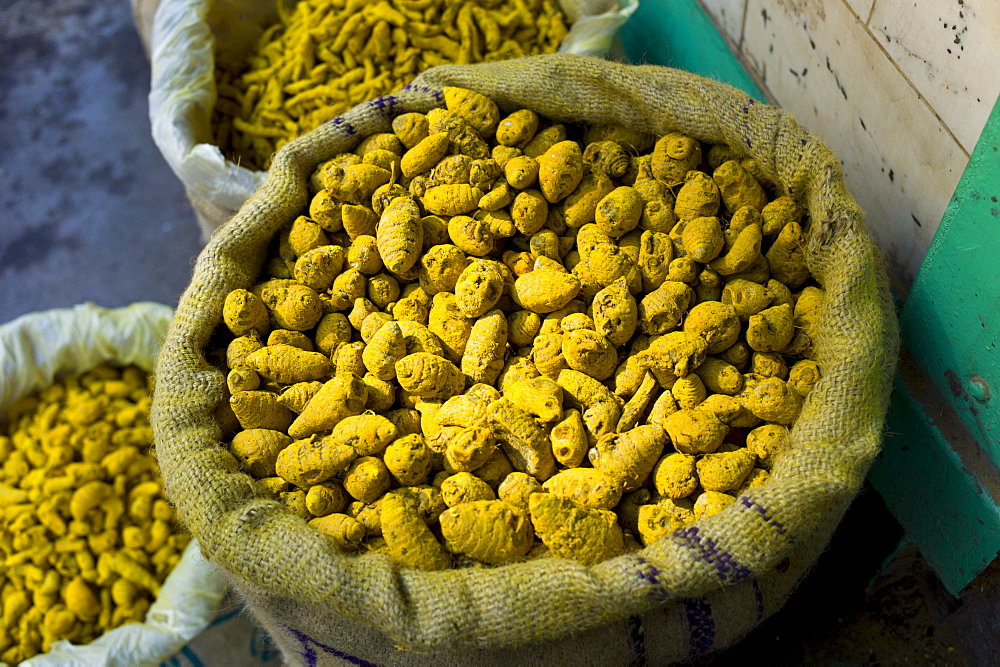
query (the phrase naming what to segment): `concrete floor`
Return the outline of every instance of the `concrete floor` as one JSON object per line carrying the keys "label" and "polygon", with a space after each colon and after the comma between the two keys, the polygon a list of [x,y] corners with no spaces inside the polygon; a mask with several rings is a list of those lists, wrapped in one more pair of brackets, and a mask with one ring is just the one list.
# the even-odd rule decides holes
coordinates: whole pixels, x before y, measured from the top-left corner
{"label": "concrete floor", "polygon": [[0,281],[0,323],[25,313],[90,301],[109,308],[147,299],[173,306],[190,278],[192,262],[202,244],[196,222],[181,187],[150,138],[147,105],[149,66],[133,27],[127,1],[60,0],[46,3],[0,1]]}
{"label": "concrete floor", "polygon": [[[23,314],[88,301],[110,307],[148,299],[173,306],[190,278],[192,263],[201,246],[200,232],[181,188],[150,139],[147,113],[148,65],[133,27],[128,2],[0,0],[0,281],[0,324]],[[875,492],[866,488],[843,521],[829,549],[785,609],[733,649],[700,662],[710,666],[762,661],[771,664],[1000,664],[1000,567],[996,564],[958,599],[949,596],[914,548],[899,545],[901,531]],[[201,655],[220,642],[211,633],[195,640]],[[245,619],[231,633],[259,636]],[[182,655],[171,664],[187,664]]]}

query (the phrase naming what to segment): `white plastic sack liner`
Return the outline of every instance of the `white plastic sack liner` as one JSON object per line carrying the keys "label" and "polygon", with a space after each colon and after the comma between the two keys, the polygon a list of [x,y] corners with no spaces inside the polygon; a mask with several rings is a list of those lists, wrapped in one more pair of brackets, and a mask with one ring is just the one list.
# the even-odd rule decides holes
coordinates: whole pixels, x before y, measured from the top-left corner
{"label": "white plastic sack liner", "polygon": [[[227,41],[236,44],[253,42],[266,17],[273,14],[274,1],[248,0],[163,0],[155,10],[150,38],[152,76],[149,109],[152,137],[166,161],[185,187],[198,215],[202,230],[206,236],[236,211],[264,181],[267,172],[250,170],[226,159],[219,147],[203,141],[211,136],[210,119],[216,100],[215,79],[215,24],[227,32]],[[637,9],[639,0],[557,0],[573,24],[560,48],[561,52],[603,57],[607,55],[617,31]]]}
{"label": "white plastic sack liner", "polygon": [[[24,315],[0,327],[0,412],[18,400],[48,386],[62,373],[88,370],[105,361],[124,366],[134,364],[149,372],[174,312],[168,306],[151,302],[139,302],[123,308],[107,309],[88,303],[65,309],[57,309]],[[89,644],[76,646],[67,641],[54,642],[48,653],[38,655],[19,664],[27,667],[77,665],[158,665],[176,653],[211,623],[227,591],[227,585],[213,565],[204,560],[196,542],[191,540],[148,611],[145,622],[125,625],[107,632]]]}

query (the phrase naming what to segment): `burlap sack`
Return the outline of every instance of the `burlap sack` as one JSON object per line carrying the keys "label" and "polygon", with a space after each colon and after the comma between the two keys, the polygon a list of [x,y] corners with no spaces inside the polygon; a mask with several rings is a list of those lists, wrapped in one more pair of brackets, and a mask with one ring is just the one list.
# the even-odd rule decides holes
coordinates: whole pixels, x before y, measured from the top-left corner
{"label": "burlap sack", "polygon": [[[223,567],[290,662],[411,663],[448,662],[500,664],[670,662],[727,647],[778,609],[824,547],[878,452],[898,343],[897,327],[879,254],[864,227],[863,214],[845,188],[837,158],[782,110],[760,104],[735,88],[681,71],[652,66],[627,66],[589,58],[555,54],[486,65],[441,67],[429,71],[397,94],[355,108],[278,152],[266,183],[217,234],[200,256],[161,353],[153,412],[155,434],[168,492],[209,558]],[[589,567],[567,560],[547,559],[505,566],[428,573],[398,568],[383,554],[345,555],[277,502],[255,495],[252,482],[227,452],[212,413],[224,396],[224,376],[206,362],[203,352],[229,290],[250,285],[261,266],[265,243],[307,204],[307,177],[318,163],[354,146],[363,135],[387,130],[393,115],[440,106],[443,85],[467,86],[491,96],[505,111],[527,106],[556,121],[625,124],[653,134],[678,129],[706,142],[725,144],[760,161],[766,173],[810,211],[807,248],[810,268],[827,292],[815,354],[824,372],[792,430],[794,447],[777,461],[769,482],[739,497],[733,506],[638,551]]]}
{"label": "burlap sack", "polygon": [[[205,240],[238,209],[264,181],[265,172],[248,169],[225,158],[218,147],[204,141],[204,137],[214,136],[208,123],[216,100],[214,75],[216,62],[233,69],[245,60],[266,26],[278,20],[274,0],[131,0],[137,30],[151,59],[152,75],[149,110],[152,136],[168,164],[183,184]],[[598,56],[607,55],[617,31],[638,7],[638,0],[556,0],[573,25],[560,47],[561,52]]]}

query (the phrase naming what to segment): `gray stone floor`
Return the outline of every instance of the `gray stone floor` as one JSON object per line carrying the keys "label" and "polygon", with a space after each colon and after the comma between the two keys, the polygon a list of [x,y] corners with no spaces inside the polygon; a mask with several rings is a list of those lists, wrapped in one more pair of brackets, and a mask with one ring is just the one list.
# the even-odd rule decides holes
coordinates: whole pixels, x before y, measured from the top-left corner
{"label": "gray stone floor", "polygon": [[200,232],[180,185],[151,141],[147,112],[149,66],[134,30],[127,1],[63,0],[41,3],[4,0],[0,5],[0,282],[0,323],[24,313],[91,301],[110,308],[141,300],[153,300],[173,306],[190,278],[192,261],[200,249]]}
{"label": "gray stone floor", "polygon": [[[55,0],[48,2],[0,1],[0,324],[23,314],[88,301],[112,308],[144,299],[174,305],[188,281],[201,242],[199,230],[179,184],[150,139],[147,115],[148,65],[133,27],[127,1]],[[901,532],[874,492],[866,489],[846,516],[829,549],[783,611],[732,650],[700,662],[716,665],[756,662],[772,664],[1000,664],[1000,569],[996,565],[959,599],[950,597],[917,553],[906,545],[896,550]],[[234,632],[252,646],[258,634],[245,618],[239,626],[228,625],[227,635],[204,634],[194,644],[201,657],[232,644]],[[190,653],[177,656],[170,664],[188,664]],[[274,660],[255,653],[247,662]]]}

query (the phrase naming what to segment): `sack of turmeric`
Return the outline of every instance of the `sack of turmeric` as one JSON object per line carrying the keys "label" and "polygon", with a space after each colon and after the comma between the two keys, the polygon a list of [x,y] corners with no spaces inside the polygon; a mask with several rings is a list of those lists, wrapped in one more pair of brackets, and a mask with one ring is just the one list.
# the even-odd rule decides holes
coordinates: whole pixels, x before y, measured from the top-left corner
{"label": "sack of turmeric", "polygon": [[164,500],[152,452],[147,376],[173,313],[166,305],[143,301],[112,310],[89,304],[28,314],[0,326],[0,557],[0,590],[3,614],[0,636],[0,663],[30,665],[101,664],[157,664],[179,651],[212,621],[228,588],[216,568],[202,558],[196,542],[177,528],[174,509]]}
{"label": "sack of turmeric", "polygon": [[460,3],[437,0],[303,0],[297,3],[273,0],[132,0],[137,24],[151,57],[150,119],[153,139],[186,190],[206,239],[263,183],[269,158],[275,147],[362,102],[389,94],[432,65],[470,63],[558,51],[605,57],[619,28],[637,8],[639,0],[482,0]]}
{"label": "sack of turmeric", "polygon": [[[836,156],[786,114],[726,85],[667,67],[621,65],[594,58],[557,54],[484,64],[433,68],[395,94],[356,107],[276,152],[265,183],[210,242],[198,261],[159,356],[152,419],[167,492],[208,559],[221,566],[290,663],[677,663],[727,647],[779,609],[824,547],[878,452],[899,338],[881,258],[844,183]],[[618,495],[655,491],[666,498],[689,496],[692,466],[704,488],[701,518],[624,545],[616,523],[629,524]],[[770,474],[729,494],[725,460],[711,467],[703,455],[715,448],[740,464],[766,459]],[[720,444],[744,405],[770,423],[744,448]],[[429,445],[455,424],[443,415],[483,411],[486,426],[452,438],[441,454]],[[643,361],[626,403],[612,393],[616,353]],[[450,117],[444,107],[472,112],[460,132],[412,133],[420,118]],[[586,525],[594,540],[578,549],[534,550],[523,508],[546,547]],[[400,157],[385,149],[359,150],[366,138],[394,134],[413,146]],[[579,135],[584,125],[619,140],[589,141],[583,153],[554,134]],[[646,350],[627,349],[621,327],[637,321],[650,332]],[[735,365],[748,370],[765,412],[740,393]],[[795,301],[809,317],[796,323],[785,285],[802,285],[808,276],[823,288],[805,286]],[[566,228],[601,178],[609,181],[571,235]],[[771,350],[791,350],[811,363],[794,377]],[[673,415],[648,402],[657,386],[672,383]],[[522,242],[496,262],[481,244],[495,239]],[[713,404],[705,439],[691,435],[700,404]],[[473,170],[483,133],[494,133],[500,145]],[[660,284],[638,312],[625,306],[645,283]],[[529,369],[558,377],[492,386]],[[341,203],[305,213],[320,188]],[[460,529],[477,522],[476,515],[497,521],[489,535]],[[649,137],[663,137],[644,163],[620,150],[649,151]],[[532,213],[553,200],[560,203],[561,220]],[[627,245],[637,225],[660,243]],[[573,394],[583,409],[562,411],[554,396]],[[604,424],[616,434],[588,444],[586,434]],[[582,509],[571,491],[584,485],[593,509]],[[350,239],[346,249],[317,242],[327,234]],[[601,288],[589,279],[621,270],[623,276]],[[720,205],[733,210],[724,233],[714,212]],[[380,528],[386,544],[357,547]],[[504,446],[484,453],[478,444],[495,436]],[[662,424],[676,453],[659,460],[665,439]],[[663,268],[670,247],[686,253]],[[508,349],[493,344],[506,324]],[[657,207],[638,201],[655,188]],[[615,189],[609,173],[634,185]],[[441,516],[429,529],[420,512]],[[647,463],[621,466],[633,453]],[[535,343],[533,361],[518,348]],[[507,157],[502,175],[489,165]],[[339,210],[339,227],[323,216]],[[712,178],[696,169],[711,163]]]}

